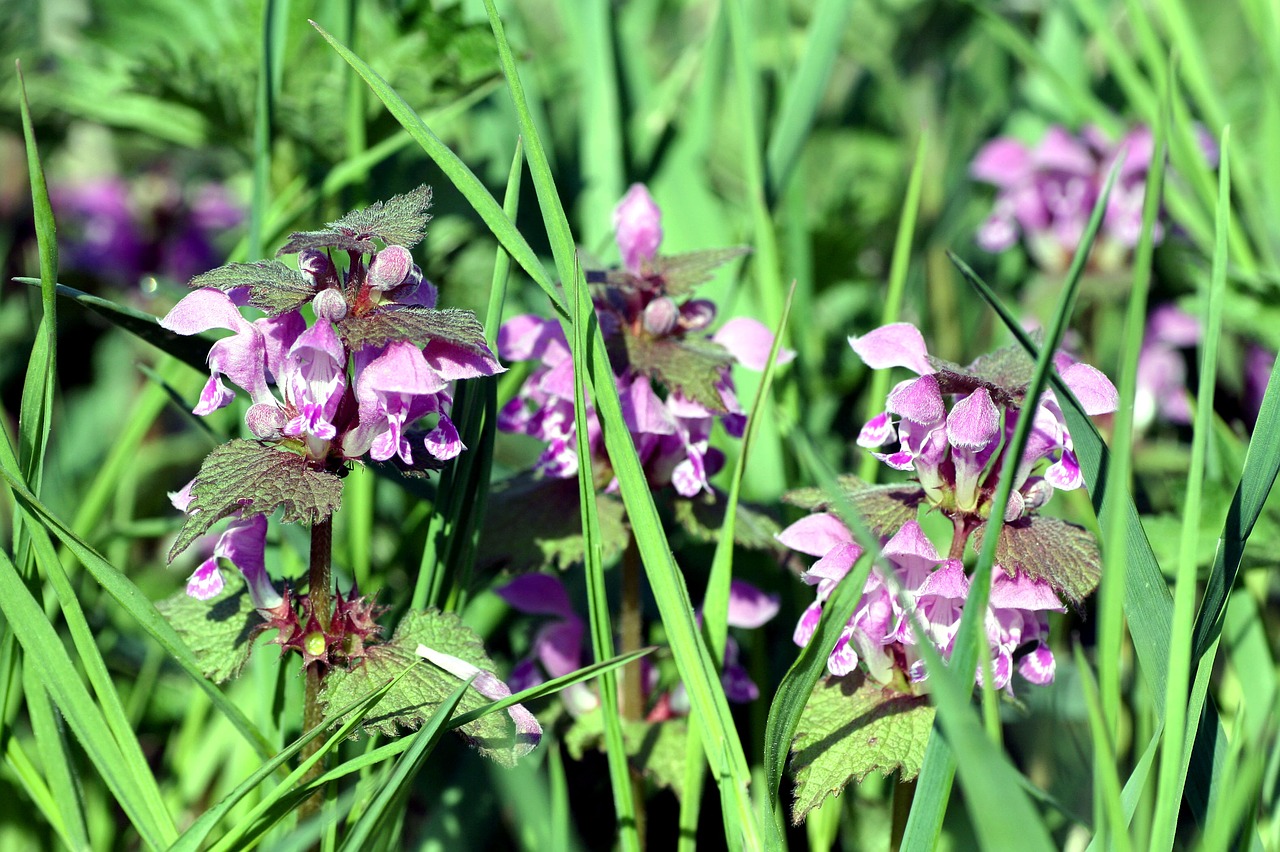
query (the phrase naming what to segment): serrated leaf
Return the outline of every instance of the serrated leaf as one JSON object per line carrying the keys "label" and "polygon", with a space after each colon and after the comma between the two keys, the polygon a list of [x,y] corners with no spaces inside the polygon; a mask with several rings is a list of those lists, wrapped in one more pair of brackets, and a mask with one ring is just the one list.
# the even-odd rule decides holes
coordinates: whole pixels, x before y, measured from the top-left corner
{"label": "serrated leaf", "polygon": [[[672,501],[674,516],[684,529],[699,542],[717,542],[724,521],[725,495],[717,490],[710,494],[701,494],[691,498],[677,498]],[[780,547],[774,536],[781,530],[779,524],[761,509],[739,502],[735,516],[734,541],[737,545],[756,550],[774,550]]]}
{"label": "serrated leaf", "polygon": [[[550,566],[563,570],[583,560],[583,543],[577,480],[542,478],[524,474],[494,485],[490,492],[477,558],[478,564],[513,572],[519,572]],[[607,564],[617,558],[631,538],[622,502],[610,494],[598,494],[596,498],[604,560]]]}
{"label": "serrated leaf", "polygon": [[705,338],[664,338],[656,339],[637,336],[628,333],[624,335],[628,362],[634,370],[654,378],[672,391],[678,391],[687,398],[702,405],[712,412],[726,412],[717,384],[723,379],[724,372],[734,361],[733,356],[720,344]]}
{"label": "serrated leaf", "polygon": [[443,341],[479,356],[491,358],[492,354],[487,346],[483,327],[472,311],[454,308],[438,310],[417,306],[384,306],[364,316],[350,315],[337,325],[338,332],[349,348],[356,350],[364,346],[380,346],[398,340],[408,341],[423,348],[433,341]]}
{"label": "serrated leaf", "polygon": [[249,287],[249,304],[264,311],[270,316],[276,316],[299,308],[310,301],[317,294],[314,286],[298,271],[278,261],[265,260],[251,263],[231,263],[194,277],[188,285],[193,288],[212,287],[224,292],[240,287]]}
{"label": "serrated leaf", "polygon": [[283,522],[314,525],[328,518],[340,506],[342,481],[335,473],[314,468],[302,455],[251,441],[236,439],[218,447],[206,457],[192,485],[192,498],[185,523],[169,553],[170,562],[219,520],[241,510],[246,518],[259,514],[270,514],[283,507]]}
{"label": "serrated leaf", "polygon": [[423,239],[426,226],[431,217],[426,212],[431,203],[432,189],[424,184],[413,191],[347,214],[336,221],[329,223],[324,231],[294,233],[277,254],[287,254],[310,248],[315,249],[329,247],[366,253],[376,250],[375,239],[387,245],[400,245],[411,248]]}
{"label": "serrated leaf", "polygon": [[692,292],[700,285],[710,280],[719,267],[751,252],[748,247],[734,247],[699,251],[671,256],[662,256],[655,259],[652,264],[652,275],[661,279],[663,292],[669,296],[676,297]]}
{"label": "serrated leaf", "polygon": [[[1010,576],[1018,569],[1035,579],[1044,579],[1077,605],[1096,587],[1100,578],[1101,558],[1097,543],[1092,534],[1083,528],[1057,518],[1040,516],[1031,516],[1003,524],[996,550],[996,561]],[[975,547],[980,548],[985,526],[976,529]]]}
{"label": "serrated leaf", "polygon": [[[395,737],[407,730],[416,730],[457,687],[459,679],[432,665],[414,665],[422,661],[415,653],[420,644],[462,660],[484,671],[494,672],[495,666],[485,653],[480,639],[453,613],[443,613],[433,609],[422,612],[411,612],[401,621],[389,643],[370,647],[363,663],[350,671],[334,669],[326,676],[320,699],[327,712],[350,704],[397,676],[408,666],[415,666],[372,709],[360,725],[365,731]],[[527,744],[520,738],[508,714],[492,713],[459,728],[460,733],[484,755],[504,765],[513,765],[518,757],[527,752]],[[488,705],[490,700],[469,689],[456,710],[457,715]],[[343,717],[334,720],[333,728],[341,724]]]}
{"label": "serrated leaf", "polygon": [[[925,497],[923,489],[914,483],[868,485],[853,475],[841,475],[838,479],[841,490],[868,528],[879,537],[893,536],[907,521],[916,518],[918,507]],[[822,489],[810,487],[787,492],[781,499],[788,504],[813,511],[832,511],[837,506]]]}
{"label": "serrated leaf", "polygon": [[217,684],[238,676],[250,657],[254,641],[266,623],[253,606],[243,581],[237,572],[225,572],[227,580],[224,590],[212,599],[198,600],[181,591],[156,604],[157,609],[174,628],[193,652],[205,676]]}
{"label": "serrated leaf", "polygon": [[800,824],[808,813],[831,795],[838,795],[851,780],[861,781],[874,770],[886,776],[897,769],[903,781],[918,776],[936,713],[927,698],[884,688],[857,672],[841,678],[825,678],[819,681],[805,706],[792,747],[792,767],[796,781],[792,813],[793,824]]}
{"label": "serrated leaf", "polygon": [[[622,725],[624,745],[630,765],[657,786],[672,790],[678,798],[682,797],[687,749],[688,724],[684,717],[676,717],[657,722],[641,720],[624,720]],[[574,723],[564,734],[563,741],[571,756],[579,761],[588,750],[603,748],[602,710],[597,709],[574,719]]]}

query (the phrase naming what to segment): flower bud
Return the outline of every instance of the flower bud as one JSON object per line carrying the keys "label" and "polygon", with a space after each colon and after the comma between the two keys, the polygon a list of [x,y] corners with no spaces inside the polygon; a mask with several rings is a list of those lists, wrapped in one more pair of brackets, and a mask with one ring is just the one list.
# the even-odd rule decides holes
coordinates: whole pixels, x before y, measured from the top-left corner
{"label": "flower bud", "polygon": [[259,403],[251,406],[246,413],[245,420],[250,432],[257,438],[265,440],[273,440],[282,437],[282,431],[287,421],[282,411],[274,403]]}
{"label": "flower bud", "polygon": [[337,283],[337,273],[327,253],[313,249],[307,249],[300,252],[298,256],[299,269],[308,280],[317,288],[329,286]]}
{"label": "flower bud", "polygon": [[345,297],[339,289],[330,287],[320,291],[313,299],[312,305],[317,317],[325,319],[332,323],[340,322],[348,314],[348,305]]}
{"label": "flower bud", "polygon": [[691,299],[683,304],[680,309],[680,317],[679,322],[682,328],[687,331],[696,331],[708,327],[716,316],[716,308],[713,302],[705,299]]}
{"label": "flower bud", "polygon": [[650,302],[644,309],[642,316],[643,325],[646,331],[655,336],[664,336],[671,332],[675,327],[680,316],[680,311],[673,300],[669,297],[661,296]]}
{"label": "flower bud", "polygon": [[385,291],[393,289],[401,285],[409,274],[413,266],[413,258],[408,249],[402,246],[390,245],[375,255],[369,266],[366,280],[373,289]]}

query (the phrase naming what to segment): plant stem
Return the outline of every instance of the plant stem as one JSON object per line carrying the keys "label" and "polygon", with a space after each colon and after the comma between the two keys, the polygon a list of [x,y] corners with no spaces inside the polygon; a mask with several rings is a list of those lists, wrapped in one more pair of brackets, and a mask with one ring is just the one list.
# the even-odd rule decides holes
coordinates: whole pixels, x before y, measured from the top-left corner
{"label": "plant stem", "polygon": [[959,514],[953,517],[954,534],[949,548],[948,559],[963,560],[965,547],[971,534],[981,523],[978,519],[966,514]]}
{"label": "plant stem", "polygon": [[[621,583],[620,642],[622,655],[642,647],[641,578],[643,567],[638,549],[633,539],[624,552],[621,568]],[[619,695],[620,712],[624,720],[641,720],[644,715],[643,671],[639,659],[623,667]],[[632,773],[632,789],[636,820],[636,831],[642,849],[645,845],[644,781],[633,768]]]}
{"label": "plant stem", "polygon": [[[311,608],[324,631],[329,631],[332,606],[331,585],[332,516],[312,527],[308,590],[308,596]],[[303,731],[307,732],[319,725],[323,719],[320,695],[324,674],[324,664],[316,663],[307,668],[304,705]],[[298,812],[300,822],[319,813],[325,795],[320,789],[301,805]],[[305,761],[315,754],[323,744],[323,737],[317,737],[308,743],[301,752],[300,759]],[[321,760],[305,775],[304,783],[320,776],[325,769]]]}
{"label": "plant stem", "polygon": [[911,809],[916,788],[916,778],[909,781],[898,781],[893,790],[891,835],[889,846],[890,852],[896,852],[900,849],[906,826]]}

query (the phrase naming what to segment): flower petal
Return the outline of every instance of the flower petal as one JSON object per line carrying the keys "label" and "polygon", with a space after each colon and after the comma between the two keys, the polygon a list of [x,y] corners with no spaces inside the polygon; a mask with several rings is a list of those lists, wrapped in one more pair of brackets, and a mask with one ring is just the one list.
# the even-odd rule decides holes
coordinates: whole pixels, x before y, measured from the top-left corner
{"label": "flower petal", "polygon": [[920,331],[909,323],[902,322],[882,326],[860,337],[852,336],[848,339],[852,348],[870,368],[880,369],[898,366],[909,368],[922,376],[934,372],[927,359],[927,349]]}

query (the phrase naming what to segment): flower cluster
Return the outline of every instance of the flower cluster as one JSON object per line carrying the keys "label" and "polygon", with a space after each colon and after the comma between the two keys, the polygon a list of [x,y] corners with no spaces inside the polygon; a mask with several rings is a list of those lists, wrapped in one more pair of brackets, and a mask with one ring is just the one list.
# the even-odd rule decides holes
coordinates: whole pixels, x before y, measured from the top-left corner
{"label": "flower cluster", "polygon": [[[745,415],[736,398],[728,368],[736,362],[762,370],[772,344],[772,335],[761,323],[745,318],[732,319],[709,337],[706,332],[717,314],[713,302],[687,296],[714,266],[741,253],[735,250],[663,258],[657,254],[662,237],[660,211],[646,189],[637,183],[615,209],[614,224],[624,269],[589,274],[600,327],[611,353],[623,413],[652,487],[671,485],[684,497],[709,490],[708,480],[723,464],[723,455],[709,445],[712,424],[718,419],[730,435],[741,437]],[[499,413],[499,429],[533,436],[548,443],[536,466],[545,476],[562,478],[576,475],[578,464],[573,402],[573,367],[569,346],[557,322],[525,314],[505,322],[498,337],[499,355],[507,361],[537,360],[539,364],[518,393]],[[593,410],[588,416],[588,439],[596,470],[610,471]]]}
{"label": "flower cluster", "polygon": [[[1031,683],[1044,684],[1054,679],[1054,657],[1045,643],[1048,611],[1065,609],[1061,596],[1078,599],[1096,582],[1096,546],[1086,531],[1034,514],[1056,491],[1081,487],[1083,480],[1060,406],[1050,390],[1035,402],[1025,398],[1032,365],[1027,355],[1014,348],[996,351],[964,367],[929,356],[918,329],[898,322],[849,339],[853,350],[872,368],[904,367],[918,374],[891,389],[883,411],[863,427],[857,441],[893,469],[913,472],[919,486],[855,486],[854,501],[878,508],[874,529],[884,539],[883,560],[871,569],[859,603],[828,659],[828,672],[839,677],[861,668],[872,681],[906,693],[928,688],[918,643],[928,640],[945,659],[950,657],[970,586],[962,560],[968,537],[984,527],[993,510],[1014,527],[993,574],[985,622],[996,688],[1008,688],[1015,669]],[[825,602],[864,551],[836,515],[821,510],[787,527],[777,537],[787,547],[819,559],[803,573],[804,582],[817,587],[817,597],[796,626],[794,641],[803,647],[814,634]],[[1098,371],[1059,352],[1054,365],[1088,414],[1114,411],[1118,401],[1114,385]],[[950,555],[943,559],[914,517],[921,503],[949,517],[955,529]],[[1008,452],[1013,432],[1022,416],[1034,417],[1027,446],[1017,459]],[[1013,490],[1005,506],[993,506],[997,481],[1012,466]],[[912,627],[911,612],[924,628],[923,637]]]}
{"label": "flower cluster", "polygon": [[[875,682],[905,691],[920,691],[927,680],[917,638],[908,614],[912,609],[924,628],[926,637],[945,659],[951,655],[970,585],[960,559],[943,559],[915,520],[906,522],[883,547],[884,564],[875,565],[866,582],[861,600],[827,660],[827,670],[834,676],[848,675],[861,665]],[[1047,610],[1066,610],[1049,583],[1018,572],[1012,577],[997,569],[993,577],[985,624],[991,653],[994,687],[1008,688],[1015,666],[1015,651],[1027,650],[1016,663],[1017,671],[1031,683],[1044,684],[1054,680],[1055,660],[1044,640],[1048,636]],[[846,526],[831,513],[818,513],[803,518],[780,533],[778,539],[789,548],[820,559],[802,575],[807,584],[817,586],[817,597],[798,621],[793,638],[797,645],[805,646],[817,628],[824,603],[862,553]]]}
{"label": "flower cluster", "polygon": [[[907,367],[920,377],[901,382],[889,392],[884,412],[871,419],[862,429],[856,442],[867,449],[896,444],[896,450],[874,454],[894,469],[914,472],[930,504],[947,511],[987,517],[1000,473],[1012,461],[1003,453],[1024,410],[1021,391],[1030,377],[1030,362],[1010,350],[981,358],[964,369],[929,357],[920,332],[906,322],[881,327],[863,336],[850,338],[851,347],[872,368]],[[1027,446],[1018,462],[1009,503],[1001,509],[1006,520],[1014,520],[1042,506],[1056,490],[1072,490],[1084,484],[1063,415],[1053,392],[1048,390],[1031,411],[1034,420]],[[1059,353],[1054,362],[1064,381],[1091,416],[1115,411],[1119,399],[1113,384],[1099,370]],[[1050,462],[1039,472],[1040,461]]]}
{"label": "flower cluster", "polygon": [[[495,591],[517,612],[550,618],[537,629],[529,655],[516,664],[509,679],[511,690],[518,692],[542,683],[545,676],[557,678],[582,668],[585,624],[573,607],[566,589],[557,577],[540,573],[530,573],[517,577]],[[749,583],[736,579],[731,581],[727,623],[731,627],[754,629],[763,626],[779,611],[778,596],[766,594]],[[657,695],[658,673],[644,658],[641,663],[645,696],[650,705],[647,720],[653,723],[689,713],[689,701],[682,683]],[[721,679],[727,699],[737,703],[747,703],[759,697],[759,690],[739,661],[739,647],[731,635],[727,640]],[[561,692],[566,708],[573,716],[584,715],[599,706],[599,698],[590,686],[579,682]]]}
{"label": "flower cluster", "polygon": [[[1017,139],[1002,136],[989,142],[977,153],[970,167],[971,177],[997,187],[994,209],[977,234],[978,245],[990,252],[1002,252],[1022,240],[1037,265],[1050,273],[1065,270],[1075,252],[1106,179],[1117,158],[1124,157],[1110,195],[1092,260],[1096,270],[1105,271],[1120,268],[1141,235],[1145,185],[1153,154],[1153,137],[1148,127],[1135,128],[1116,144],[1096,127],[1086,127],[1077,137],[1060,126],[1050,127],[1039,144],[1031,148]],[[1211,140],[1203,136],[1201,141],[1207,160],[1216,160],[1216,150]],[[1154,236],[1157,242],[1163,238],[1164,225],[1157,220]]]}
{"label": "flower cluster", "polygon": [[[225,588],[218,560],[226,559],[243,573],[253,605],[280,631],[277,642],[300,651],[308,663],[360,658],[365,640],[376,634],[372,604],[353,593],[339,602],[324,631],[307,595],[300,599],[301,617],[271,583],[263,562],[268,514],[278,506],[315,524],[335,508],[345,466],[355,460],[391,461],[409,472],[437,466],[465,449],[449,414],[451,382],[503,371],[486,344],[482,328],[471,312],[435,309],[437,292],[414,263],[409,247],[421,239],[431,192],[425,188],[347,215],[324,231],[295,233],[280,253],[298,253],[298,270],[277,261],[228,265],[193,278],[192,291],[160,321],[165,329],[188,336],[219,328],[233,333],[214,342],[208,356],[210,374],[193,412],[203,416],[231,404],[237,394],[223,379],[249,394],[245,423],[257,442],[234,441],[211,454],[195,479],[172,499],[189,516],[172,557],[220,518],[232,519],[207,558],[191,577],[187,589],[192,598],[209,599]],[[249,320],[241,312],[247,305],[266,315]],[[343,269],[334,263],[335,250],[348,256]],[[309,306],[314,319],[309,323],[302,309]],[[431,418],[424,429],[414,429],[423,418]]]}

